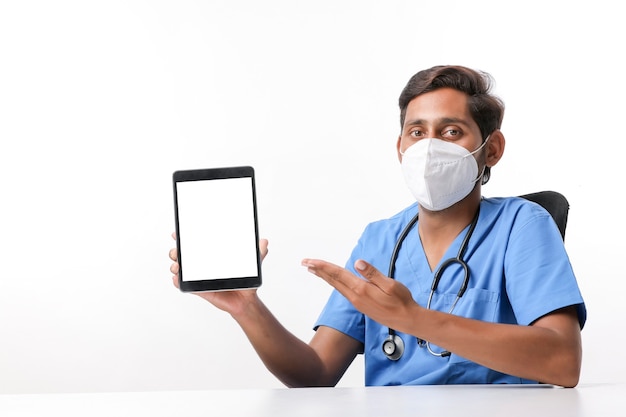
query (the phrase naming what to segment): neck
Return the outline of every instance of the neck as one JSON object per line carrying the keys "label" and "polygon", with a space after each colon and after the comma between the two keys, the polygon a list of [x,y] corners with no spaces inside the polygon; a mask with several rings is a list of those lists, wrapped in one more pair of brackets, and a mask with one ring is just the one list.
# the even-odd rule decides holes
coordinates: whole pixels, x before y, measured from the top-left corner
{"label": "neck", "polygon": [[463,229],[471,223],[479,207],[481,198],[480,189],[480,185],[477,185],[467,197],[450,207],[444,210],[435,212],[426,210],[421,207],[419,213],[418,230],[424,252],[429,264],[431,271],[436,267],[450,245]]}
{"label": "neck", "polygon": [[443,245],[447,247],[461,231],[471,223],[479,207],[481,199],[480,185],[477,185],[469,195],[459,202],[448,208],[440,211],[430,211],[425,209],[420,206],[419,211],[420,215],[418,224],[419,232],[423,245],[428,246],[432,245],[437,246]]}

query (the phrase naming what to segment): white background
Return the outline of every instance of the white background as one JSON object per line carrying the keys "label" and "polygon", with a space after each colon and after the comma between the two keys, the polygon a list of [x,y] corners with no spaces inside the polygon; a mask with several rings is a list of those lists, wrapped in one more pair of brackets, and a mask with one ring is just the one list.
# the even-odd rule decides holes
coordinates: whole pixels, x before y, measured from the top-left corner
{"label": "white background", "polygon": [[[566,244],[590,314],[584,332],[583,382],[624,380],[626,364],[616,358],[625,342],[623,304],[625,288],[622,199],[625,162],[623,41],[626,36],[619,1],[396,1],[184,0],[32,1],[0,1],[0,257],[0,393],[11,393],[273,387],[283,386],[266,371],[232,318],[195,296],[178,292],[172,285],[167,254],[174,243],[170,236],[174,226],[171,175],[174,170],[251,164],[256,170],[261,235],[271,241],[260,295],[286,327],[305,340],[331,289],[299,265],[303,257],[320,257],[343,265],[366,223],[395,213],[412,201],[401,177],[394,147],[399,130],[397,98],[408,78],[419,70],[437,64],[460,64],[491,72],[507,108],[503,128],[508,148],[484,190],[485,196],[508,195],[551,189],[565,193],[571,205]],[[363,365],[359,357],[340,385],[363,386]]]}

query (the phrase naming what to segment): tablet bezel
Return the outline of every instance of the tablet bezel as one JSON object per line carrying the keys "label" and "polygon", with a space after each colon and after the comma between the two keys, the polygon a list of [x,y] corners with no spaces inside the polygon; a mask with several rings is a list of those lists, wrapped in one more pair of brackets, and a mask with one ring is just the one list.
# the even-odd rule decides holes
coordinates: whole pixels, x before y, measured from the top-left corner
{"label": "tablet bezel", "polygon": [[[172,176],[173,184],[176,239],[176,247],[179,263],[179,270],[178,279],[179,289],[183,292],[201,292],[235,290],[258,288],[262,285],[261,260],[259,242],[257,207],[255,175],[253,167],[249,166],[238,166],[236,167],[229,167],[183,170],[175,171]],[[180,235],[179,221],[178,194],[177,184],[182,182],[208,180],[225,179],[231,178],[250,178],[254,221],[254,233],[256,244],[256,256],[257,276],[219,278],[203,280],[184,281],[184,258],[181,252],[181,238],[183,242],[185,237]]]}

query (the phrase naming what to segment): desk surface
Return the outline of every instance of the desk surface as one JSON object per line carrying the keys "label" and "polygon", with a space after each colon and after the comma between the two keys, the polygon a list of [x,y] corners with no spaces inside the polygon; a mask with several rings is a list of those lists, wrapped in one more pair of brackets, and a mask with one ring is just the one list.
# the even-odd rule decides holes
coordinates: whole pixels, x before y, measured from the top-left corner
{"label": "desk surface", "polygon": [[22,416],[200,416],[244,416],[248,417],[281,416],[341,417],[422,416],[453,417],[496,416],[516,417],[520,416],[581,417],[626,416],[626,384],[583,384],[573,390],[547,386],[504,386],[496,385],[371,387],[363,388],[326,388],[247,390],[224,390],[80,394],[0,395],[0,417]]}

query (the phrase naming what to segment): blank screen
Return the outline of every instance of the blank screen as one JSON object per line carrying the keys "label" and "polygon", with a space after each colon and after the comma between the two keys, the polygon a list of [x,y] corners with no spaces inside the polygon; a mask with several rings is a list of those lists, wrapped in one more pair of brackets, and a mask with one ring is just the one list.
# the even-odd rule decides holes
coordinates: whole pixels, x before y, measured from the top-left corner
{"label": "blank screen", "polygon": [[177,195],[181,273],[181,281],[192,281],[250,277],[258,276],[256,224],[255,223],[252,177],[237,178],[187,181],[177,183]]}

